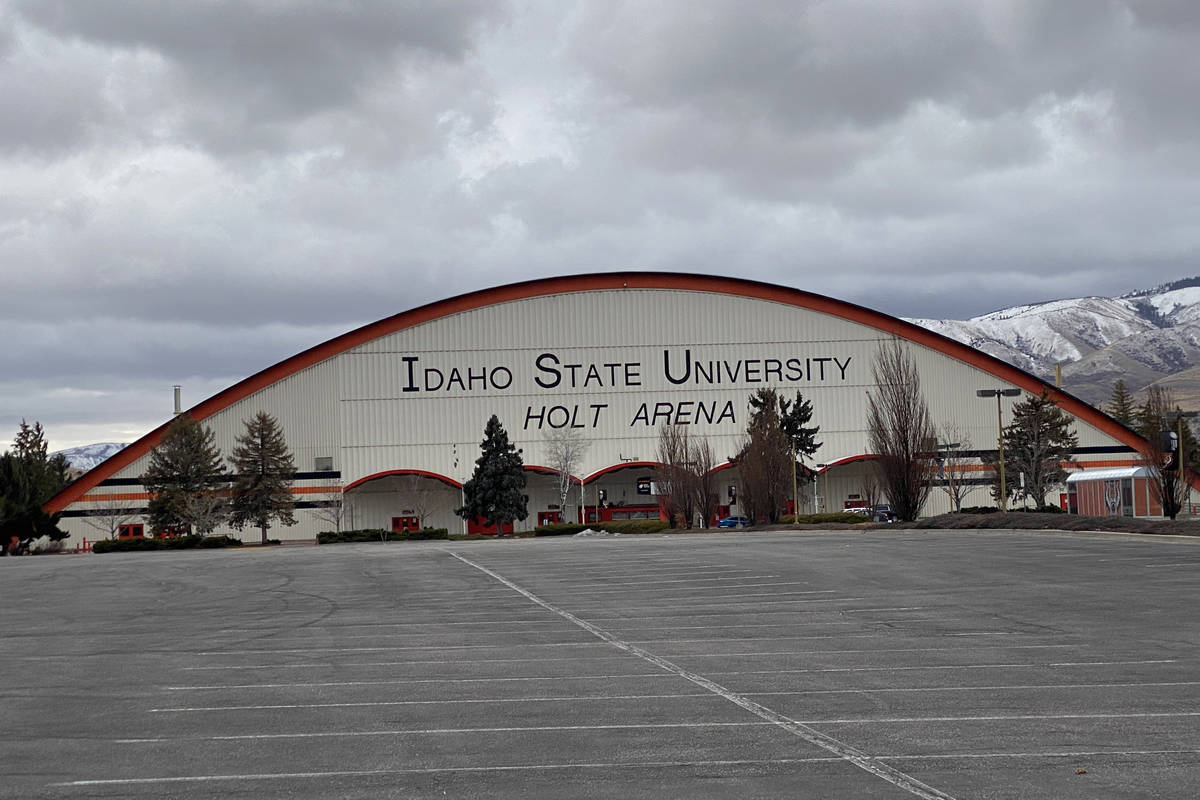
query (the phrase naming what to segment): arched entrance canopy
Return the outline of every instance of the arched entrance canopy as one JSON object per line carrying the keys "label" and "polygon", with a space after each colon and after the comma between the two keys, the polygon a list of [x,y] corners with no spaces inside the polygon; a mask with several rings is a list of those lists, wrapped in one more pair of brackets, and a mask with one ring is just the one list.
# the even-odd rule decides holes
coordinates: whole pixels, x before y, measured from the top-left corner
{"label": "arched entrance canopy", "polygon": [[441,482],[456,489],[462,489],[461,483],[447,476],[425,470],[409,469],[394,469],[378,472],[358,479],[343,487],[346,492],[369,482],[392,476],[415,476],[433,479]]}

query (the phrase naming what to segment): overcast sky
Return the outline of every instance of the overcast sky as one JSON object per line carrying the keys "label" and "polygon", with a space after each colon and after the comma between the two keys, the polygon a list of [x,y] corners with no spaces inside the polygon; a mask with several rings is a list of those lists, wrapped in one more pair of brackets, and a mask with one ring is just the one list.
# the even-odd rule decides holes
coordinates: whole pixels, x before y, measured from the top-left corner
{"label": "overcast sky", "polygon": [[894,315],[962,318],[1011,304],[1090,294],[1111,295],[1200,273],[1200,2],[1151,0],[732,2],[296,2],[0,0],[0,440],[10,439],[21,417],[43,421],[53,448],[99,441],[131,441],[170,416],[172,384],[183,384],[186,405],[328,337],[411,307],[483,287],[556,274],[640,269],[712,273],[769,281],[850,300]]}

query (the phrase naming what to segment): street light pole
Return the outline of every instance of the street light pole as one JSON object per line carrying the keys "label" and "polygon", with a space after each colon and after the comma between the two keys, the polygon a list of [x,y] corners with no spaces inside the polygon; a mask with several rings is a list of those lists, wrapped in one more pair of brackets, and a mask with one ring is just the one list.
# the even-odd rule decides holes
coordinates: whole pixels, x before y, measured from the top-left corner
{"label": "street light pole", "polygon": [[978,397],[996,396],[998,433],[998,445],[1000,488],[1000,506],[1002,512],[1007,512],[1006,470],[1003,440],[1003,432],[1000,397],[1004,396],[1011,397],[1020,395],[1020,389],[998,389],[980,389],[975,392]]}
{"label": "street light pole", "polygon": [[823,471],[825,478],[825,493],[821,509],[823,513],[829,513],[829,473],[828,471],[832,464],[827,464],[823,463],[816,466]]}
{"label": "street light pole", "polygon": [[798,500],[797,470],[795,449],[793,448],[791,452],[792,467],[793,501],[793,524],[798,526],[798,519],[799,515]]}

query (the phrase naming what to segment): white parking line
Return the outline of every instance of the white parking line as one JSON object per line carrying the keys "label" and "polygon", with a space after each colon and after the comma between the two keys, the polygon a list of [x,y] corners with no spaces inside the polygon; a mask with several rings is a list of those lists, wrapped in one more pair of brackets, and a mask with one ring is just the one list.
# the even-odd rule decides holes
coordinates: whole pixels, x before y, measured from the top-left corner
{"label": "white parking line", "polygon": [[546,681],[560,682],[568,680],[589,680],[647,678],[661,679],[674,677],[666,673],[658,672],[642,673],[533,676],[497,676],[481,678],[432,678],[361,681],[314,682],[302,683],[276,683],[212,685],[176,686],[161,687],[163,691],[200,691],[244,689],[251,690],[282,688],[325,688],[351,686],[434,684],[487,683]]}
{"label": "white parking line", "polygon": [[[676,586],[670,586],[664,587],[654,582],[637,585],[653,587],[654,591],[649,593],[653,596],[666,592],[690,592],[703,591],[709,588],[721,590],[748,588],[758,588],[780,586],[800,586],[809,585],[809,581],[784,581],[780,582],[765,582],[738,584],[721,584],[710,587],[702,585]],[[567,587],[572,594],[585,594],[589,596],[612,594],[629,594],[634,590],[629,586],[621,588],[610,588],[591,590],[574,587]],[[834,594],[838,590],[804,590],[785,592],[790,595],[801,594],[805,595],[828,594]]]}
{"label": "white parking line", "polygon": [[209,657],[217,656],[315,653],[418,651],[423,650],[451,650],[510,649],[572,647],[592,647],[601,643],[587,640],[579,641],[539,643],[523,643],[519,645],[506,644],[454,645],[421,645],[399,646],[357,647],[280,648],[209,651],[198,651],[193,655]]}
{"label": "white parking line", "polygon": [[1046,690],[1122,688],[1121,689],[1148,687],[1183,687],[1200,685],[1200,681],[1174,681],[1172,682],[1130,682],[1051,684],[1011,684],[968,686],[948,686],[901,688],[892,687],[872,688],[806,690],[745,692],[745,694],[756,696],[778,696],[844,694],[890,694],[913,693],[1019,691]]}
{"label": "white parking line", "polygon": [[710,693],[696,692],[690,693],[608,695],[576,695],[500,698],[468,698],[416,700],[311,703],[170,707],[146,709],[148,713],[183,713],[306,709],[329,708],[391,707],[400,706],[498,703],[610,701],[643,700],[649,699],[710,698]]}
{"label": "white parking line", "polygon": [[249,781],[291,780],[460,773],[500,773],[533,771],[627,769],[698,768],[806,764],[842,761],[839,757],[831,756],[789,759],[717,760],[629,762],[580,762],[482,766],[476,767],[434,767],[424,768],[266,773],[219,774],[188,776],[83,780],[55,783],[49,785],[56,787],[143,785]]}
{"label": "white parking line", "polygon": [[[201,667],[179,667],[186,672],[227,672],[245,669],[347,669],[355,667],[405,667],[423,664],[543,663],[554,661],[586,661],[590,663],[601,661],[629,661],[629,655],[554,656],[522,658],[456,658],[451,662],[441,658],[419,658],[403,661],[354,661],[333,663],[316,661],[300,663],[274,664],[211,664]],[[742,652],[689,652],[685,657],[694,658],[712,658],[770,656],[800,656],[824,654],[851,654],[855,652],[918,652],[963,651],[959,648],[900,648],[891,650],[878,648],[825,650],[769,650]],[[995,648],[1006,650],[1031,650],[1055,648],[1074,648],[1074,644],[990,644],[977,646],[976,650]],[[856,633],[845,636],[827,638],[870,638],[870,634]],[[1024,666],[1044,667],[1050,664],[1024,664]],[[794,670],[781,670],[781,672],[794,672]],[[1109,663],[1105,662],[1084,662],[1089,663]]]}
{"label": "white parking line", "polygon": [[884,672],[969,669],[1019,669],[1094,666],[1161,664],[1176,663],[1177,659],[1156,660],[1106,661],[1047,663],[994,663],[967,665],[929,665],[907,666],[801,668],[790,670],[755,670],[714,672],[710,674],[725,676],[736,675],[825,673]]}
{"label": "white parking line", "polygon": [[493,571],[452,551],[446,551],[453,557],[467,565],[488,575],[538,605],[572,622],[607,643],[687,680],[763,719],[773,723],[811,744],[819,747],[892,784],[926,800],[954,800],[951,796],[932,787],[893,767],[882,763],[876,758],[734,692],[696,673],[690,672],[668,660],[623,641],[612,634],[570,613],[551,604]]}
{"label": "white parking line", "polygon": [[138,744],[172,742],[263,740],[282,739],[345,738],[379,736],[446,735],[485,733],[538,732],[552,732],[618,730],[693,729],[705,728],[762,727],[773,724],[765,721],[740,721],[736,722],[646,723],[579,725],[516,726],[413,729],[396,729],[340,732],[332,731],[222,735],[166,737],[132,738],[110,740],[115,744]]}
{"label": "white parking line", "polygon": [[[241,773],[183,776],[77,780],[49,784],[56,788],[140,785],[171,785],[228,782],[307,780],[418,775],[610,770],[724,768],[801,765],[842,762],[838,756],[816,756],[808,758],[724,760],[622,762],[579,762],[395,769],[260,773]],[[1187,755],[1200,754],[1200,749],[1151,749],[1147,750],[1080,750],[1062,751],[923,754],[892,754],[876,756],[880,761],[911,761],[993,759],[1008,759],[1119,758],[1132,756]]]}
{"label": "white parking line", "polygon": [[1112,719],[1191,717],[1200,717],[1200,711],[1186,711],[1184,712],[1148,712],[1069,714],[1035,714],[952,716],[906,717],[837,718],[804,720],[804,724],[812,725],[879,724],[897,724],[939,722],[1029,721],[1033,720]]}
{"label": "white parking line", "polygon": [[780,576],[769,574],[763,575],[733,575],[725,577],[720,576],[712,577],[693,575],[687,578],[655,579],[632,581],[607,581],[587,583],[575,583],[568,581],[555,581],[559,583],[564,583],[572,589],[606,588],[624,586],[641,586],[645,585],[658,586],[665,584],[710,582],[775,578]]}

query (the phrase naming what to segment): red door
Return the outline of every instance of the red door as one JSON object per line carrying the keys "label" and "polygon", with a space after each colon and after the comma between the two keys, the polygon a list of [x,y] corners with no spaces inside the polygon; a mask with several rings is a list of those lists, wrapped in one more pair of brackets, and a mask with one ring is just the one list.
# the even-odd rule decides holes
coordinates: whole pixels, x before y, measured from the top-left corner
{"label": "red door", "polygon": [[393,532],[401,532],[416,531],[420,529],[419,517],[413,516],[399,516],[392,518],[392,526],[391,528]]}
{"label": "red door", "polygon": [[514,528],[512,523],[504,523],[499,530],[495,524],[488,526],[482,518],[477,518],[468,521],[467,530],[468,534],[493,534],[493,535],[505,533],[509,534],[513,533]]}

